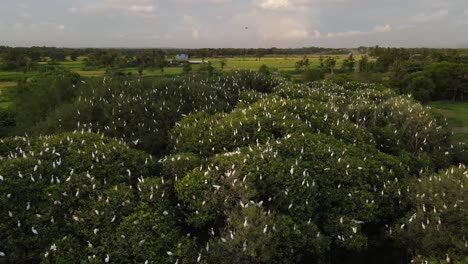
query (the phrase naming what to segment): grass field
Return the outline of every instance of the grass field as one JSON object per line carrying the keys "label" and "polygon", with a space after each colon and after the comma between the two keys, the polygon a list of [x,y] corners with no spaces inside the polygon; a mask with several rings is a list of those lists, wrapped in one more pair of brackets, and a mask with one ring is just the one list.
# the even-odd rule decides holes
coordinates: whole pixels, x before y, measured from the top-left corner
{"label": "grass field", "polygon": [[[227,65],[226,63],[225,69],[245,69],[258,70],[261,65],[265,64],[270,68],[274,68],[280,70],[295,70],[295,65],[297,61],[301,60],[304,56],[289,56],[287,57],[266,57],[259,59],[252,57],[226,58]],[[315,55],[308,55],[307,57],[309,60],[311,67],[318,67],[320,64],[319,56]],[[331,57],[335,58],[337,62],[337,67],[341,67],[342,63],[348,56],[346,55],[332,55]],[[220,58],[208,58],[207,60],[212,62],[213,66],[220,69]],[[194,58],[195,61],[200,58]]]}
{"label": "grass field", "polygon": [[0,102],[0,109],[5,109],[9,107],[11,104],[12,106],[12,102]]}
{"label": "grass field", "polygon": [[431,106],[437,109],[447,117],[449,124],[454,133],[455,139],[463,141],[468,142],[468,103],[456,103],[448,101],[443,101],[439,102],[435,102],[431,103]]}
{"label": "grass field", "polygon": [[4,82],[0,81],[0,109],[6,108],[10,106],[13,103],[11,102],[15,86],[16,86],[16,82]]}
{"label": "grass field", "polygon": [[[301,60],[304,56],[290,56],[286,57],[264,57],[260,59],[253,57],[241,57],[225,58],[226,62],[224,70],[228,71],[231,70],[242,69],[257,70],[264,64],[273,70],[277,70],[280,72],[291,72],[295,71],[295,65],[297,61]],[[85,77],[91,77],[102,76],[106,73],[104,68],[91,71],[86,71],[82,70],[84,57],[80,57],[77,61],[70,61],[60,62],[59,65],[72,71],[76,72]],[[182,67],[166,67],[163,73],[158,70],[151,71],[146,69],[143,74],[145,76],[177,75],[183,72]],[[320,64],[319,56],[315,55],[308,55],[311,67],[318,67]],[[206,58],[206,61],[210,61],[215,69],[221,69],[221,62],[222,58]],[[341,67],[342,63],[347,57],[347,55],[332,55],[337,61],[337,68]],[[137,68],[126,68],[121,70],[126,73],[130,72],[133,74],[138,74]],[[193,71],[197,71],[200,65],[192,65]],[[202,58],[190,58],[190,60],[202,60]]]}
{"label": "grass field", "polygon": [[78,73],[79,74],[84,77],[96,77],[103,76],[105,74],[105,70],[99,70],[89,71],[75,70],[74,72]]}
{"label": "grass field", "polygon": [[13,82],[21,79],[22,78],[26,78],[34,75],[37,73],[31,72],[26,73],[22,72],[8,71],[1,72],[0,70],[0,82]]}

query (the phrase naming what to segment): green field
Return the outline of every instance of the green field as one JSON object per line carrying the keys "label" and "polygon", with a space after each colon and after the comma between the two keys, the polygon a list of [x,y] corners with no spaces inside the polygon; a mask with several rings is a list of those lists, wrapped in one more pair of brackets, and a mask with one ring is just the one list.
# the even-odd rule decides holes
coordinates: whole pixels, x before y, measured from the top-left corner
{"label": "green field", "polygon": [[[224,69],[225,71],[242,69],[257,70],[264,64],[273,70],[277,70],[280,72],[288,72],[290,73],[295,71],[295,65],[297,61],[301,60],[304,56],[286,56],[282,57],[264,57],[260,59],[253,57],[239,57],[225,58],[226,62]],[[60,62],[59,65],[70,70],[78,73],[83,76],[90,77],[102,76],[106,73],[104,68],[96,70],[88,71],[82,70],[84,57],[80,57],[77,61],[70,61]],[[166,67],[163,74],[158,70],[150,71],[152,70],[145,70],[143,76],[176,75],[183,73],[182,67]],[[309,59],[311,67],[318,67],[320,64],[319,55],[308,55],[307,58]],[[221,61],[224,58],[207,58],[204,60],[211,62],[213,67],[216,69],[221,69]],[[348,56],[346,55],[332,55],[337,61],[337,68],[341,67],[342,63]],[[121,70],[126,73],[130,72],[133,74],[138,74],[137,68],[125,68]],[[200,65],[192,65],[193,71],[197,71]],[[188,60],[202,60],[202,58],[197,58],[195,57]]]}
{"label": "green field", "polygon": [[12,104],[11,99],[12,101],[12,96],[15,85],[16,87],[16,82],[6,82],[0,81],[0,109],[3,109],[8,107]]}
{"label": "green field", "polygon": [[106,71],[102,70],[86,71],[78,70],[73,71],[79,74],[84,77],[97,77],[102,76],[106,73],[104,72]]}
{"label": "green field", "polygon": [[[302,59],[304,56],[282,56],[268,57],[259,58],[251,57],[237,57],[225,58],[226,64],[224,68],[225,71],[242,69],[257,70],[264,64],[270,68],[274,72],[281,74],[288,74],[293,76],[297,75],[295,67],[296,62]],[[98,77],[106,75],[106,70],[104,67],[87,70],[83,69],[85,57],[80,57],[75,61],[68,59],[64,62],[60,62],[56,65],[77,73],[85,77]],[[160,70],[144,70],[143,76],[173,76],[181,74],[183,71],[182,67],[166,67],[162,73]],[[0,72],[0,81],[16,81],[22,78],[27,78],[35,75],[37,72],[25,72],[7,71],[5,72]],[[310,63],[310,67],[319,67],[320,63],[320,56],[316,55],[306,55]],[[206,58],[206,61],[210,61],[215,69],[221,70],[221,61],[224,58]],[[329,55],[337,60],[336,67],[337,69],[341,67],[342,63],[348,56],[346,55]],[[127,74],[130,73],[134,75],[138,74],[138,69],[135,67],[121,69],[122,72]],[[201,65],[192,65],[192,70],[196,72]],[[48,65],[48,59],[37,64],[41,65]],[[202,58],[191,58],[188,60],[202,60]],[[358,60],[361,58],[357,57],[354,59]]]}
{"label": "green field", "polygon": [[463,141],[468,142],[468,103],[458,103],[446,101],[439,102],[435,102],[431,103],[431,106],[437,109],[446,116],[449,124],[454,133],[455,139]]}
{"label": "green field", "polygon": [[[254,57],[241,57],[225,58],[226,62],[224,69],[228,71],[231,70],[247,69],[250,70],[258,70],[262,65],[266,65],[271,71],[276,72],[280,74],[289,74],[293,76],[297,75],[295,66],[297,62],[304,58],[301,56],[277,56],[275,57],[264,57],[259,59]],[[310,67],[314,68],[318,68],[320,65],[320,56],[316,55],[308,55],[307,57],[310,63]],[[349,55],[331,55],[331,57],[335,58],[337,62],[336,64],[336,68],[341,68],[343,62]],[[207,58],[206,60],[212,63],[212,66],[217,69],[221,69],[221,61],[224,58]],[[192,58],[189,60],[201,60],[201,58]],[[357,60],[361,59],[358,56],[356,59]],[[324,58],[328,56],[324,56]]]}
{"label": "green field", "polygon": [[33,72],[23,73],[25,72],[7,71],[1,72],[0,70],[0,82],[8,82],[20,80],[22,78],[29,77],[34,75],[37,74]]}
{"label": "green field", "polygon": [[0,102],[0,109],[5,109],[12,105],[12,102]]}

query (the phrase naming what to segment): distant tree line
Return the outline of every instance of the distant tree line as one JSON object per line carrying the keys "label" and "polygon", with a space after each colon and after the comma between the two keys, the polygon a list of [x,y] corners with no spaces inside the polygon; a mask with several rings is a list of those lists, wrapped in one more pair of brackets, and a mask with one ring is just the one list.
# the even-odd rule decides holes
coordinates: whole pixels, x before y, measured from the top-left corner
{"label": "distant tree line", "polygon": [[150,49],[143,49],[138,51],[135,53],[130,53],[119,50],[96,50],[88,54],[84,61],[84,65],[88,68],[97,67],[106,67],[108,70],[113,69],[118,69],[128,67],[137,67],[141,76],[143,70],[148,68],[155,69],[159,69],[164,72],[164,68],[167,64],[165,58],[165,54],[162,50]]}
{"label": "distant tree line", "polygon": [[[0,46],[0,70],[25,71],[44,71],[47,65],[37,63],[45,61],[53,65],[66,60],[77,60],[79,56],[84,56],[84,70],[91,70],[104,67],[109,75],[123,75],[122,68],[131,67],[136,67],[141,76],[144,69],[158,69],[162,71],[171,64],[167,60],[177,54],[185,53],[191,57],[199,57],[203,60],[208,57],[251,56],[260,60],[267,55],[287,56],[303,54],[303,58],[296,62],[296,73],[302,73],[304,81],[313,81],[326,78],[341,84],[357,80],[355,71],[371,81],[383,81],[372,77],[381,74],[388,75],[389,80],[386,84],[405,94],[411,94],[418,100],[424,103],[435,100],[467,101],[468,95],[468,54],[465,50],[449,49],[433,49],[423,48],[415,49],[372,47],[360,47],[356,49],[335,49],[315,47],[309,47],[290,49],[276,48],[242,49],[228,48],[210,49],[206,48],[200,49],[93,49],[89,48],[79,49],[44,47],[16,48]],[[320,54],[318,69],[311,67],[307,54]],[[216,72],[212,65],[204,65],[200,70],[210,77]],[[349,54],[339,68],[334,54]],[[185,65],[183,71],[187,74],[192,71],[190,65]],[[354,57],[354,53],[361,54],[360,60]]]}
{"label": "distant tree line", "polygon": [[[174,49],[170,48],[156,49],[144,49],[104,48],[100,49],[92,48],[73,49],[69,48],[43,47],[16,47],[0,46],[0,69],[5,70],[32,70],[37,62],[45,61],[47,60],[51,63],[64,61],[68,58],[75,62],[80,56],[84,56],[88,57],[87,66],[108,66],[110,65],[118,67],[127,66],[156,66],[161,68],[160,59],[156,63],[154,58],[167,57],[172,57],[181,53],[189,55],[191,57],[198,57],[202,58],[213,57],[244,56],[254,56],[260,58],[266,55],[283,55],[287,56],[291,55],[314,54],[345,54],[349,53],[349,49],[336,49],[315,47],[293,48],[261,48],[257,49],[251,48],[247,49],[233,48],[220,48],[214,49],[210,48],[196,49]],[[148,59],[151,55],[153,57]]]}
{"label": "distant tree line", "polygon": [[204,49],[167,49],[168,54],[173,55],[181,53],[187,54],[190,56],[200,57],[235,56],[255,56],[260,58],[266,55],[293,55],[316,54],[347,54],[351,51],[348,49],[338,49],[328,48],[314,47],[292,48],[279,48],[273,47],[271,48],[249,48],[245,49],[237,48],[219,48],[215,49],[210,48]]}
{"label": "distant tree line", "polygon": [[[361,55],[359,59],[355,59],[352,53],[342,62],[341,67],[336,67],[336,59],[331,56],[320,56],[320,64],[319,69],[325,74],[329,74],[323,78],[342,85],[348,82],[357,81],[378,82],[393,88],[402,94],[410,94],[419,101],[425,103],[438,100],[468,101],[468,53],[461,49],[433,49],[423,48],[415,49],[393,48],[384,48],[377,46],[375,47],[361,47],[352,51]],[[304,64],[304,59],[296,64],[297,69]],[[304,77],[304,81],[312,81],[317,79]],[[302,71],[305,76],[310,69]]]}
{"label": "distant tree line", "polygon": [[382,48],[377,46],[369,50],[369,55],[376,58],[374,70],[377,72],[389,72],[390,84],[402,93],[411,94],[418,100],[425,103],[431,101],[440,100],[464,101],[468,100],[468,56],[461,53],[460,50],[448,49],[408,49]]}

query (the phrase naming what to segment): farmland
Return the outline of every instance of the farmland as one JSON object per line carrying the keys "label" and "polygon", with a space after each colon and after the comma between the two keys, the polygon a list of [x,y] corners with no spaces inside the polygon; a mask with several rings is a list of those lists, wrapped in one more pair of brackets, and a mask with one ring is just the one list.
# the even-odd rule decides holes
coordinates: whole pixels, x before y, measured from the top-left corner
{"label": "farmland", "polygon": [[[261,57],[263,58],[248,57],[204,58],[207,62],[211,62],[214,68],[221,69],[221,61],[224,60],[226,61],[225,71],[245,69],[252,70],[258,70],[260,66],[265,65],[272,69],[277,70],[280,74],[286,72],[292,73],[296,70],[295,66],[296,62],[305,56],[282,56],[268,57]],[[76,72],[85,77],[97,77],[106,75],[106,70],[104,67],[91,70],[84,70],[84,61],[87,57],[80,57],[75,61],[71,61],[68,57],[66,61],[56,63],[56,65],[71,71]],[[154,70],[145,70],[143,75],[146,76],[177,75],[182,73],[182,67],[168,67],[162,72],[156,69]],[[0,80],[7,81],[15,81],[24,77],[34,76],[34,72],[25,73],[21,72],[9,72],[5,71],[0,73]],[[305,55],[310,61],[310,67],[314,68],[318,68],[320,64],[320,56],[316,55]],[[337,68],[341,67],[342,62],[347,58],[347,55],[329,55],[337,60]],[[126,73],[138,74],[137,67],[131,67],[129,68],[122,68],[121,70]],[[47,57],[44,62],[40,62],[39,65],[47,65]],[[194,57],[189,60],[203,60],[199,57]],[[194,65],[194,72],[198,69],[200,65]]]}

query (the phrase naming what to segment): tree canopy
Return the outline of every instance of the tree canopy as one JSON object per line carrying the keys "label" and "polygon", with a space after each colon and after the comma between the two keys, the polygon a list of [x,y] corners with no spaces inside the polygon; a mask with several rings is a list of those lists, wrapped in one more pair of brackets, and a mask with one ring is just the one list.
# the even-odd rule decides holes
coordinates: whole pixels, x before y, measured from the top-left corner
{"label": "tree canopy", "polygon": [[[120,77],[70,80],[71,76],[58,74],[23,83],[22,89],[31,89],[35,83],[45,88],[33,92],[40,101],[49,105],[46,112],[25,112],[37,118],[15,118],[18,131],[12,131],[10,137],[0,140],[0,261],[20,263],[67,263],[71,262],[118,263],[350,263],[370,261],[381,263],[407,263],[411,261],[466,261],[466,188],[468,153],[466,144],[453,142],[445,118],[408,95],[401,95],[381,85],[349,82],[340,85],[327,81],[294,84],[252,71],[241,71],[203,79],[191,74],[179,79],[124,78]],[[33,99],[23,96],[22,110]]]}

